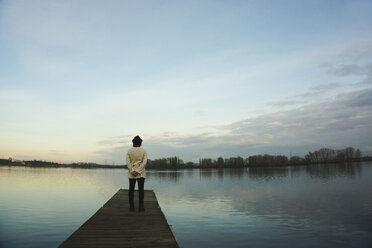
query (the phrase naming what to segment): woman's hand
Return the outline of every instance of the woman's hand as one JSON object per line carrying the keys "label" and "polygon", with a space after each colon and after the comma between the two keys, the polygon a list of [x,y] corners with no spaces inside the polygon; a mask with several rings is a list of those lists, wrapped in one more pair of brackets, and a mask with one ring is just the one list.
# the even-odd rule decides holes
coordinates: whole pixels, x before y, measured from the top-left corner
{"label": "woman's hand", "polygon": [[131,174],[132,176],[136,177],[141,174],[136,171],[133,171]]}

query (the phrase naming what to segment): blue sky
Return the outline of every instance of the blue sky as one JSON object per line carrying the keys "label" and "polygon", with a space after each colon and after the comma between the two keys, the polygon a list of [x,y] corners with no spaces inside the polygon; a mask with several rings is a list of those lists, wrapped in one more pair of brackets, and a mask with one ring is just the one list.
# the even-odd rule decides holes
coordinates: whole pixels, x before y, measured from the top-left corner
{"label": "blue sky", "polygon": [[342,148],[350,145],[361,149],[364,154],[372,154],[372,80],[372,1],[88,1],[10,1],[2,0],[0,7],[0,156],[22,159],[43,159],[63,162],[88,161],[122,164],[133,135],[141,135],[150,158],[155,158],[176,155],[187,161],[197,161],[199,157],[245,156],[260,153],[304,155],[309,151],[323,147]]}

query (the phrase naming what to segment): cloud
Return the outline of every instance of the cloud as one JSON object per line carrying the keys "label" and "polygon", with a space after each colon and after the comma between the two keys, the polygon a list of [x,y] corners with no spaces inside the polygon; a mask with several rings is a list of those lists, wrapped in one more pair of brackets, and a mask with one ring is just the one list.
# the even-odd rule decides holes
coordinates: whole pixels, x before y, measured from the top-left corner
{"label": "cloud", "polygon": [[365,42],[359,41],[361,42],[357,42],[345,49],[344,49],[340,52],[336,51],[338,52],[333,56],[336,61],[344,62],[345,61],[349,61],[347,62],[354,61],[358,61],[366,59],[369,60],[372,56],[372,43],[370,42]]}
{"label": "cloud", "polygon": [[355,107],[367,107],[372,105],[372,97],[370,89],[367,89],[359,91],[356,97],[355,94],[342,94],[342,95],[338,97],[338,102],[339,100],[340,105]]}
{"label": "cloud", "polygon": [[361,65],[357,64],[344,64],[333,66],[327,66],[328,68],[328,73],[331,74],[338,76],[360,75],[362,75],[362,76],[367,74],[370,73],[372,67],[372,63],[368,63],[366,64]]}
{"label": "cloud", "polygon": [[[281,153],[289,154],[290,150],[302,156],[312,149],[318,149],[325,146],[334,148],[352,146],[359,148],[366,152],[371,145],[372,135],[370,131],[372,127],[372,94],[372,88],[366,88],[361,90],[352,91],[340,94],[333,98],[329,98],[323,102],[313,103],[294,109],[267,114],[235,122],[228,125],[215,126],[215,132],[201,132],[195,135],[182,135],[178,133],[165,133],[155,136],[149,136],[144,140],[144,144],[151,154],[151,158],[163,157],[177,155],[184,159],[197,161],[200,157],[237,156],[246,156],[256,153],[270,153],[274,154]],[[123,154],[130,146],[128,136],[119,136],[100,141],[100,145],[109,143],[112,147],[103,149],[98,152],[104,156],[108,155],[113,156],[118,153]],[[123,139],[127,139],[126,143]]]}
{"label": "cloud", "polygon": [[311,91],[310,95],[312,95],[317,94],[322,92],[332,90],[340,87],[344,84],[338,83],[328,83],[326,84],[321,84],[314,86],[310,88]]}
{"label": "cloud", "polygon": [[340,77],[351,76],[362,76],[367,78],[372,76],[372,60],[371,62],[372,54],[372,42],[359,42],[348,48],[340,52],[333,56],[330,61],[322,63],[322,67],[326,69],[327,73],[336,76]]}
{"label": "cloud", "polygon": [[269,104],[277,106],[290,106],[300,104],[302,104],[306,102],[300,95],[295,95],[297,96],[293,96],[278,100],[273,100],[269,101]]}
{"label": "cloud", "polygon": [[[290,106],[296,106],[324,100],[324,96],[329,96],[333,93],[340,93],[340,90],[349,87],[364,87],[372,85],[372,43],[363,43],[359,42],[348,48],[336,53],[335,55],[327,57],[329,61],[321,63],[321,68],[325,69],[327,74],[335,76],[339,79],[336,82],[319,84],[311,87],[305,92],[299,94],[291,95],[281,99],[277,99],[269,101],[269,105],[281,107]],[[353,82],[343,80],[349,76],[354,76],[358,77],[357,82]]]}
{"label": "cloud", "polygon": [[344,84],[338,82],[334,82],[332,83],[320,84],[312,87],[304,93],[292,95],[284,98],[283,99],[273,100],[269,101],[269,105],[277,106],[281,107],[282,106],[290,106],[304,104],[315,100],[320,98],[322,96],[338,89],[344,86]]}
{"label": "cloud", "polygon": [[335,146],[341,144],[345,146],[350,145],[368,145],[372,136],[370,130],[372,125],[372,88],[365,89],[339,94],[337,97],[328,99],[322,102],[309,104],[298,108],[286,111],[281,111],[274,113],[260,116],[254,119],[244,120],[225,127],[235,134],[243,134],[249,131],[254,131],[258,137],[263,137],[267,133],[272,134],[271,144],[275,144],[279,146],[288,146],[301,145],[310,142],[322,146],[327,144]]}

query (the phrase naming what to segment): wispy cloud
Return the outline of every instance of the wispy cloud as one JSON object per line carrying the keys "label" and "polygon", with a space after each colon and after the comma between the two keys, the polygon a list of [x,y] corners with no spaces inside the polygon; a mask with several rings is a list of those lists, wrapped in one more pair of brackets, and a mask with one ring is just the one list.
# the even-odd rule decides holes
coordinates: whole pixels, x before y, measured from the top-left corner
{"label": "wispy cloud", "polygon": [[331,57],[331,61],[324,62],[320,65],[326,69],[326,73],[340,77],[351,76],[357,76],[370,77],[372,72],[372,60],[371,62],[372,54],[372,42],[358,42],[347,48],[337,53]]}
{"label": "wispy cloud", "polygon": [[372,63],[368,63],[366,64],[361,65],[357,64],[343,64],[335,66],[327,65],[328,69],[328,73],[338,76],[360,75],[364,75],[368,73],[370,73],[372,67]]}
{"label": "wispy cloud", "polygon": [[[325,97],[329,97],[335,93],[340,93],[341,88],[342,89],[358,86],[364,87],[372,84],[372,55],[372,43],[364,43],[358,42],[351,46],[327,57],[328,61],[321,63],[321,68],[328,74],[336,77],[335,82],[327,83],[323,83],[312,86],[305,92],[288,96],[284,98],[269,101],[270,105],[282,107],[287,106],[293,106],[295,107],[303,104],[307,104],[318,101],[323,101]],[[357,76],[359,79],[344,81],[348,76]]]}
{"label": "wispy cloud", "polygon": [[323,96],[344,86],[344,84],[337,82],[334,83],[320,84],[312,87],[308,90],[306,92],[286,97],[282,99],[274,100],[269,101],[269,104],[276,106],[289,106],[303,104],[316,100],[318,100]]}
{"label": "wispy cloud", "polygon": [[[368,151],[367,147],[372,137],[370,130],[372,126],[372,87],[341,94],[322,102],[309,104],[295,109],[267,114],[221,126],[215,127],[219,132],[210,132],[189,136],[174,133],[170,135],[166,133],[162,135],[148,137],[144,143],[152,152],[153,157],[168,156],[180,154],[185,159],[196,159],[202,156],[230,156],[238,154],[247,155],[257,152],[259,153],[284,151],[288,153],[292,151],[304,154],[311,147],[321,147],[326,146],[335,147],[351,145]],[[111,138],[111,146],[117,139],[115,149],[100,150],[100,154],[116,154],[112,151],[123,153],[131,144],[122,145],[122,137]],[[100,141],[101,144],[108,141]]]}

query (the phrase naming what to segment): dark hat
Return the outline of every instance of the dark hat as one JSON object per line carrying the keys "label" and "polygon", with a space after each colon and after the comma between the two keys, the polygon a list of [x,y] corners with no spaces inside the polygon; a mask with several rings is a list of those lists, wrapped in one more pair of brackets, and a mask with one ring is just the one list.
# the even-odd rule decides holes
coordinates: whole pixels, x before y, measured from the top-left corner
{"label": "dark hat", "polygon": [[132,141],[132,143],[136,145],[139,144],[140,145],[141,144],[143,140],[142,140],[138,135],[134,137]]}

